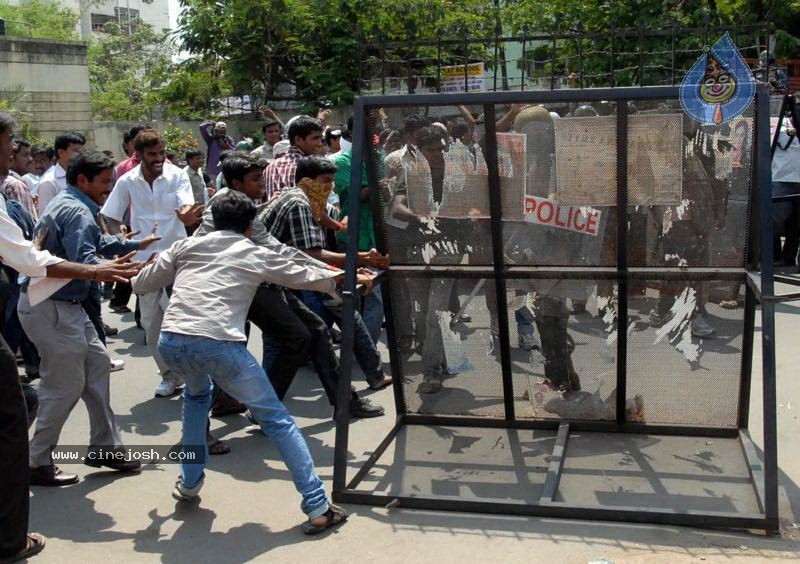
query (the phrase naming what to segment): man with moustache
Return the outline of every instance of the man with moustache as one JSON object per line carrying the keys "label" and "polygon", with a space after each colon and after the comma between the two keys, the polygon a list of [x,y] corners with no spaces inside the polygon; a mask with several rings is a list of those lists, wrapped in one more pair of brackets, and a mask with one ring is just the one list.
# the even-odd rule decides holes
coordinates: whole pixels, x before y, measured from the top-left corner
{"label": "man with moustache", "polygon": [[[117,229],[123,220],[126,211],[130,206],[130,219],[133,232],[150,233],[156,229],[161,238],[149,252],[139,252],[135,260],[146,260],[152,251],[158,253],[166,250],[175,242],[186,237],[186,226],[192,226],[198,223],[202,212],[203,204],[195,204],[190,180],[186,171],[166,161],[165,142],[156,130],[147,129],[140,132],[134,140],[135,152],[141,163],[119,178],[101,212]],[[182,385],[182,378],[171,371],[160,356],[157,347],[163,315],[169,301],[166,288],[139,295],[142,325],[145,329],[147,342],[158,366],[162,380],[155,389],[155,397],[171,397]]]}
{"label": "man with moustache", "polygon": [[[82,304],[89,295],[92,281],[78,280],[72,281],[38,304],[32,305],[28,295],[28,279],[23,282],[18,308],[21,325],[41,355],[40,371],[39,406],[35,433],[30,446],[31,485],[60,486],[78,482],[78,476],[61,473],[53,464],[51,452],[56,445],[62,428],[79,398],[84,400],[89,412],[91,442],[86,464],[95,467],[103,466],[122,471],[131,471],[139,468],[139,462],[127,460],[105,460],[99,457],[105,449],[119,449],[121,441],[110,404],[109,389],[110,358]],[[97,221],[99,206],[104,202],[112,187],[114,161],[100,152],[88,151],[75,154],[69,163],[66,176],[67,187],[57,194],[37,225],[34,237],[43,249],[58,257],[74,262],[93,265],[101,264],[97,254],[109,257],[147,248],[159,239],[154,233],[139,241],[128,240],[123,237],[103,235]],[[98,456],[91,460],[92,453]]]}

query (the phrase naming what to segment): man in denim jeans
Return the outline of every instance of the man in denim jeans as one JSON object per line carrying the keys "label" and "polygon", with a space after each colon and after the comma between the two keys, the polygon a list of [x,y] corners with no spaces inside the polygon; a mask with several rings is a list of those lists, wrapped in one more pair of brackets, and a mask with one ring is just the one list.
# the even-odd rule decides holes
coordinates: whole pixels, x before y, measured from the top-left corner
{"label": "man in denim jeans", "polygon": [[268,249],[258,246],[248,238],[256,211],[254,203],[243,193],[232,191],[219,196],[212,209],[215,231],[205,236],[178,241],[141,272],[132,282],[135,293],[151,292],[172,284],[173,292],[163,320],[159,349],[167,365],[185,378],[182,443],[187,451],[202,445],[204,457],[201,461],[184,463],[172,497],[181,500],[190,500],[196,497],[203,484],[205,462],[207,458],[206,423],[211,400],[212,380],[231,396],[247,406],[264,431],[276,444],[302,498],[301,508],[310,518],[302,527],[307,534],[317,533],[346,520],[346,513],[328,502],[321,480],[317,475],[305,440],[285,407],[278,398],[262,367],[247,350],[244,326],[248,309],[259,285],[264,281],[298,289],[311,289],[333,295],[341,271],[297,264]]}

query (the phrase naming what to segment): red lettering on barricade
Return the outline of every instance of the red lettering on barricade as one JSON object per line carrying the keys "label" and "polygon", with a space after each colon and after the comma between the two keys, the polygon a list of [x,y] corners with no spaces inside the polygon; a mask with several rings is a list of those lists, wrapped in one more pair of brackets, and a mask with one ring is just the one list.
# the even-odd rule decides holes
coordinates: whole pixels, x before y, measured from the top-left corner
{"label": "red lettering on barricade", "polygon": [[552,200],[526,195],[524,201],[524,220],[527,222],[594,236],[598,235],[600,221],[603,213],[596,208],[572,206],[561,206]]}

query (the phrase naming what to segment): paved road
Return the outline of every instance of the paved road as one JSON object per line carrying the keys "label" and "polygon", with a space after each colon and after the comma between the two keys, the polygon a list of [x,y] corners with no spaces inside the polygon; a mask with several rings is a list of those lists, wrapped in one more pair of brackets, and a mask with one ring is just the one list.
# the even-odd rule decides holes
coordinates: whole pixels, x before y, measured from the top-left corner
{"label": "paved road", "polygon": [[[800,452],[795,446],[800,429],[800,382],[795,372],[799,357],[794,329],[800,320],[800,305],[781,305],[778,309],[778,349],[782,535],[778,537],[675,527],[431,512],[349,506],[353,518],[342,528],[321,538],[307,539],[300,531],[299,498],[273,445],[238,415],[213,421],[213,431],[233,448],[231,455],[212,458],[200,504],[184,508],[169,496],[178,472],[175,465],[149,465],[138,475],[125,476],[78,466],[67,467],[81,476],[81,483],[61,490],[33,488],[31,529],[48,535],[48,549],[35,561],[60,563],[102,561],[149,562],[386,562],[587,562],[604,558],[617,562],[750,562],[797,559],[800,548]],[[127,369],[112,375],[113,405],[127,445],[171,445],[179,441],[180,399],[153,399],[152,392],[157,381],[155,366],[142,342],[144,334],[133,326],[131,314],[120,316],[106,312],[106,321],[122,330],[109,344],[115,357],[126,359]],[[288,406],[306,435],[320,473],[327,485],[331,484],[334,434],[330,413],[314,375],[304,370],[294,385]],[[363,459],[387,432],[393,421],[391,413],[383,418],[356,422],[351,429],[353,462]],[[80,403],[63,430],[62,444],[84,444],[89,435],[85,408]],[[759,436],[758,381],[756,377],[752,415],[754,436]],[[392,411],[391,390],[371,395]],[[250,347],[258,357],[260,339],[256,333]],[[760,351],[757,347],[754,366],[760,366]]]}

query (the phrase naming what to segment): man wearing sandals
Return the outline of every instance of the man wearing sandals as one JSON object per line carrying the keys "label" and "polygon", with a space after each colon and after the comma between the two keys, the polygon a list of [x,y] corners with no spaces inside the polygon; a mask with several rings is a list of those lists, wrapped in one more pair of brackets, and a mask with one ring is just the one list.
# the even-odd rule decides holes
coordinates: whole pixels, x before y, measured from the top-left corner
{"label": "man wearing sandals", "polygon": [[[244,327],[249,306],[260,284],[265,281],[299,289],[308,289],[333,294],[341,271],[298,265],[248,239],[256,212],[254,203],[243,193],[232,191],[218,196],[212,209],[215,231],[202,237],[194,237],[177,242],[143,270],[131,283],[137,293],[155,291],[172,283],[173,293],[163,320],[159,351],[167,365],[185,378],[182,443],[185,450],[196,452],[198,444],[205,447],[206,423],[211,400],[212,380],[231,396],[247,406],[265,433],[275,442],[302,498],[301,508],[310,520],[302,526],[305,533],[315,534],[344,521],[347,515],[328,501],[322,482],[316,473],[307,444],[288,411],[278,398],[263,369],[247,349]],[[205,455],[202,460],[182,464],[180,476],[172,496],[184,502],[196,498],[204,482]]]}
{"label": "man wearing sandals", "polygon": [[[14,355],[0,335],[0,408],[0,482],[3,486],[3,501],[0,505],[0,560],[3,564],[20,561],[38,554],[45,547],[45,539],[41,534],[28,532],[29,503],[28,444],[26,409]],[[31,241],[27,241],[19,228],[6,213],[4,199],[0,195],[0,255],[3,263],[17,271],[32,278],[31,285],[38,284],[45,276],[72,279],[92,280],[123,283],[138,271],[138,264],[123,264],[130,256],[96,265],[68,262],[45,251],[38,250]],[[12,143],[15,121],[9,114],[0,111],[0,146]]]}

